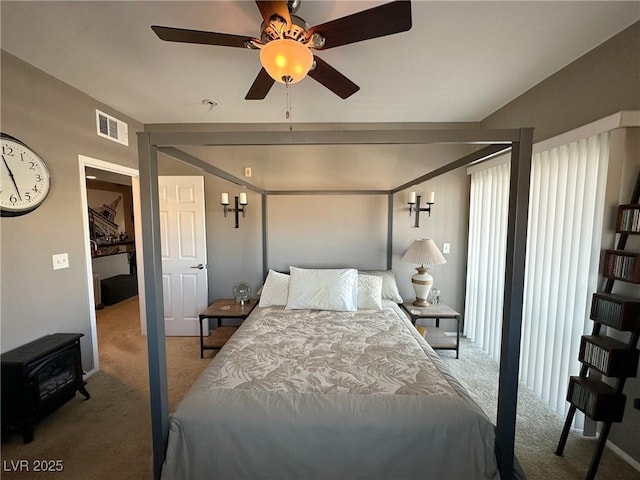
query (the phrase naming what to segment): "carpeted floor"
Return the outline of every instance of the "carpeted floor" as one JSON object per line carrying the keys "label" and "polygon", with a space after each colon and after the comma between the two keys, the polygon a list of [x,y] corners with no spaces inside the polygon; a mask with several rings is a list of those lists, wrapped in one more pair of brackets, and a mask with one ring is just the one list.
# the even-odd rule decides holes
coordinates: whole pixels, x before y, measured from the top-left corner
{"label": "carpeted floor", "polygon": [[[79,394],[37,425],[33,442],[25,446],[17,434],[7,443],[2,443],[2,479],[62,479],[77,480],[151,479],[151,454],[146,345],[146,338],[140,335],[137,297],[98,311],[98,332],[101,370],[88,379],[87,389],[93,397],[86,402]],[[571,434],[563,458],[553,455],[563,420],[551,413],[531,393],[521,388],[519,400],[516,453],[529,479],[562,480],[568,479],[583,480],[594,446],[594,442]],[[468,341],[463,340],[460,359],[456,361],[454,352],[441,352],[441,356],[455,374],[467,387],[490,418],[495,419],[497,383],[497,365]],[[170,411],[175,407],[211,358],[200,359],[198,337],[169,337],[166,343]],[[623,480],[640,479],[640,474],[606,449],[596,479],[609,480]],[[13,472],[19,460],[27,460],[26,465],[32,470],[35,460],[61,460],[63,472],[37,474],[32,471]]]}
{"label": "carpeted floor", "polygon": [[[596,443],[593,438],[584,437],[574,432],[570,433],[562,458],[554,454],[564,423],[564,418],[549,410],[535,394],[524,386],[520,386],[518,397],[516,435],[516,454],[529,480],[581,480],[585,478]],[[496,421],[498,381],[498,364],[467,339],[461,339],[461,349],[460,360],[455,360],[455,352],[441,351],[440,355],[452,372],[465,386],[492,421]],[[597,480],[640,480],[640,473],[606,447],[596,475]]]}

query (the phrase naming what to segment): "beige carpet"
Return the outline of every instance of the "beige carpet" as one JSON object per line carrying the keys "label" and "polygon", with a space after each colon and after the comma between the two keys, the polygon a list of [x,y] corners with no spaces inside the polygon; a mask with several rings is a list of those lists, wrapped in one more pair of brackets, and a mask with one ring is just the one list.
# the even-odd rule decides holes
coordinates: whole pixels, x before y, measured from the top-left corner
{"label": "beige carpet", "polygon": [[[556,456],[555,452],[564,424],[564,417],[552,412],[532,391],[521,385],[518,394],[515,452],[529,480],[584,480],[597,442],[593,437],[585,437],[575,432],[570,432],[562,457]],[[461,339],[461,352],[459,361],[455,359],[455,352],[440,352],[440,356],[445,362],[452,372],[465,386],[492,421],[495,422],[497,412],[498,364],[467,339]],[[596,476],[596,480],[640,480],[640,472],[634,469],[609,449],[605,448]]]}
{"label": "beige carpet", "polygon": [[[99,346],[101,371],[90,377],[86,386],[92,397],[88,402],[78,395],[36,426],[34,442],[24,445],[17,434],[7,443],[2,444],[2,479],[61,479],[80,480],[151,479],[151,451],[146,348],[146,338],[140,335],[137,297],[98,311]],[[571,434],[563,458],[553,455],[562,426],[563,419],[551,413],[531,393],[521,389],[519,398],[516,452],[529,480],[583,480],[594,448],[594,441]],[[491,418],[495,418],[497,382],[497,365],[469,342],[463,341],[459,360],[450,352],[441,352],[441,356]],[[208,358],[200,359],[198,337],[167,337],[167,356],[170,411],[174,408],[209,361],[211,352],[205,352]],[[640,480],[640,474],[606,449],[596,479],[601,480]],[[34,460],[61,460],[64,469],[62,473],[11,472],[11,462],[25,459],[32,468]]]}

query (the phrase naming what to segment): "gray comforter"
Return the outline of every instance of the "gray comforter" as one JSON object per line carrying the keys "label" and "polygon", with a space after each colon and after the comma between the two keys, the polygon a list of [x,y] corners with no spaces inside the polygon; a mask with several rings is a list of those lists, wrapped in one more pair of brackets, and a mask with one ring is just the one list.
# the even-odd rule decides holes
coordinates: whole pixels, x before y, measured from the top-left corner
{"label": "gray comforter", "polygon": [[207,479],[469,479],[498,477],[494,451],[494,427],[456,381],[446,372],[438,358],[395,304],[387,303],[383,311],[333,312],[309,310],[292,311],[277,307],[257,308],[206,369],[171,417],[168,448],[162,478],[190,480]]}

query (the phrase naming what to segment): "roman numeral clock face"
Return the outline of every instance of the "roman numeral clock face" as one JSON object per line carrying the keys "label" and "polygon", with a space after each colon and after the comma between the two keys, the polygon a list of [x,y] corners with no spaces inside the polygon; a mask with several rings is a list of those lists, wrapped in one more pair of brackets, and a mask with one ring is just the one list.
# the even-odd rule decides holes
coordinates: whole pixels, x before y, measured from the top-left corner
{"label": "roman numeral clock face", "polygon": [[45,200],[50,188],[50,175],[46,165],[39,155],[17,139],[3,133],[0,134],[1,140],[0,187],[0,213],[2,217],[23,215],[36,209]]}

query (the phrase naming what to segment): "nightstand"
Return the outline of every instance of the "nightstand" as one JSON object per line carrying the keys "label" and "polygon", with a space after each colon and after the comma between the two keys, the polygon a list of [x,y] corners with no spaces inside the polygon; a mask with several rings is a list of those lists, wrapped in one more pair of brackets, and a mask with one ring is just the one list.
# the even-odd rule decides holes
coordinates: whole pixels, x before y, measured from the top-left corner
{"label": "nightstand", "polygon": [[[427,327],[427,331],[425,339],[434,350],[456,350],[456,358],[459,358],[460,324],[461,318],[461,314],[444,304],[432,304],[425,307],[420,307],[414,306],[412,301],[407,301],[402,304],[402,308],[406,311],[414,326],[418,318],[425,319],[435,319],[435,327]],[[444,332],[439,326],[440,318],[454,318],[456,321],[456,336],[455,341]]]}
{"label": "nightstand", "polygon": [[[219,350],[231,337],[238,327],[232,326],[221,326],[222,319],[246,319],[257,304],[258,301],[254,299],[248,301],[241,305],[232,299],[220,299],[215,301],[204,311],[199,315],[200,331],[200,354],[203,359],[204,350]],[[203,321],[207,319],[207,334],[209,334],[210,326],[208,321],[212,318],[217,320],[217,328],[209,337],[206,345],[204,342]]]}

